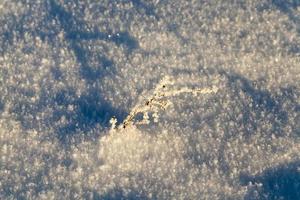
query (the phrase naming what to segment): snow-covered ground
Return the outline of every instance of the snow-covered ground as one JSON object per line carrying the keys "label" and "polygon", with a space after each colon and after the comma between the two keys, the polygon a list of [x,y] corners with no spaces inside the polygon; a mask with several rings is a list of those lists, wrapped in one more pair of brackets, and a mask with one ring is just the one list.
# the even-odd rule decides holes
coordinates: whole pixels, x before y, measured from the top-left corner
{"label": "snow-covered ground", "polygon": [[0,199],[300,199],[300,2],[296,0],[101,0],[0,0]]}

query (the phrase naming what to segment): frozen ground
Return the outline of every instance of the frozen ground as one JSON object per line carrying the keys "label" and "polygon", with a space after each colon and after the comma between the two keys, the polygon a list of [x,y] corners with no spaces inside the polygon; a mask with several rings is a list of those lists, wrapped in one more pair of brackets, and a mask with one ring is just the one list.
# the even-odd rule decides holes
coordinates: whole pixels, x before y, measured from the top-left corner
{"label": "frozen ground", "polygon": [[[249,199],[300,199],[300,2],[296,0],[194,0],[188,1],[172,0],[0,0],[0,199]],[[112,129],[109,121],[114,115],[117,120],[116,128]],[[170,83],[159,84],[165,77],[169,77]],[[137,108],[143,109],[144,113],[132,114]],[[166,96],[158,98],[156,89]],[[129,121],[123,129],[122,121]]]}

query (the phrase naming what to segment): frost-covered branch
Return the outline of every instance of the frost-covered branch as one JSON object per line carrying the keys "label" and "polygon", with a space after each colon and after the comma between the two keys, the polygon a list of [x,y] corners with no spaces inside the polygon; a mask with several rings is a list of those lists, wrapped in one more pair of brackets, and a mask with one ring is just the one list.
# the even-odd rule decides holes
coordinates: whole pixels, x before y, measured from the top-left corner
{"label": "frost-covered branch", "polygon": [[[149,113],[152,113],[153,121],[157,123],[159,117],[158,112],[161,110],[165,110],[173,104],[170,100],[170,96],[171,97],[177,96],[184,93],[188,93],[193,95],[204,94],[216,93],[219,89],[215,86],[208,88],[194,88],[184,87],[177,89],[171,89],[170,86],[174,85],[175,81],[171,77],[167,76],[159,82],[155,88],[152,95],[145,101],[140,104],[136,105],[125,119],[121,125],[117,126],[117,120],[114,116],[110,121],[111,125],[111,129],[118,129],[125,128],[133,124],[137,125],[148,124],[150,123],[149,117]],[[139,114],[142,114],[142,119],[136,119]]]}

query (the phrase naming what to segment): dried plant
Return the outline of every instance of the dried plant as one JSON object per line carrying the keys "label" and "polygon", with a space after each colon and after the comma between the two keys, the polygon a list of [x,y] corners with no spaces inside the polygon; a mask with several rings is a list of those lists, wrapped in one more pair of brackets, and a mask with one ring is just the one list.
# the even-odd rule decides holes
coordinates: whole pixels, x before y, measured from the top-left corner
{"label": "dried plant", "polygon": [[[219,89],[215,86],[208,88],[194,88],[184,87],[177,89],[171,89],[171,87],[175,82],[173,78],[166,76],[158,83],[154,90],[152,95],[145,101],[140,104],[136,105],[122,123],[117,127],[117,120],[114,116],[110,121],[112,130],[117,129],[124,129],[132,124],[139,125],[145,124],[149,124],[150,122],[149,114],[151,113],[153,120],[156,124],[159,120],[159,111],[165,110],[173,104],[169,97],[177,96],[183,93],[188,93],[193,95],[204,94],[216,93]],[[141,119],[136,119],[139,114],[142,114],[143,118]]]}

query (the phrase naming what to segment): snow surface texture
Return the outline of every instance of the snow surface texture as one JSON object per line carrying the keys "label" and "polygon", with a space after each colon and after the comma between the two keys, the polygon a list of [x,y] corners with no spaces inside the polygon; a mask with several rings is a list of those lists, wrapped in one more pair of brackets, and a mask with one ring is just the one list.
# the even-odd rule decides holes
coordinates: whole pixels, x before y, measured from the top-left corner
{"label": "snow surface texture", "polygon": [[[193,0],[189,1],[173,0],[78,0],[74,1],[60,0],[0,0],[0,199],[300,199],[300,2],[296,0]],[[169,76],[166,86],[159,83]],[[159,89],[161,96],[157,97],[155,87]]]}

